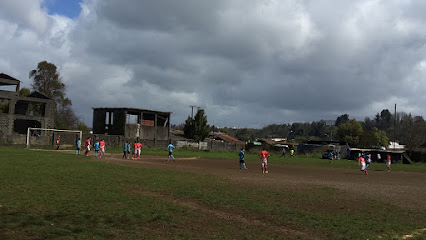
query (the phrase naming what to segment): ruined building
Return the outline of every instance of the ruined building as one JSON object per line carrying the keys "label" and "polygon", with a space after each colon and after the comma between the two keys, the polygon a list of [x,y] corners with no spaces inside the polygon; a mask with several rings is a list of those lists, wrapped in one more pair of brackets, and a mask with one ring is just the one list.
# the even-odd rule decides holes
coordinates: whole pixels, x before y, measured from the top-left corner
{"label": "ruined building", "polygon": [[0,73],[0,142],[25,143],[27,130],[29,127],[48,128],[53,128],[54,124],[54,120],[55,102],[51,99],[38,92],[34,92],[27,96],[19,96],[20,86],[20,81],[6,74]]}
{"label": "ruined building", "polygon": [[160,141],[167,141],[170,137],[169,133],[170,131],[170,112],[164,112],[135,108],[94,108],[93,117],[93,134],[121,135],[126,138],[133,139]]}

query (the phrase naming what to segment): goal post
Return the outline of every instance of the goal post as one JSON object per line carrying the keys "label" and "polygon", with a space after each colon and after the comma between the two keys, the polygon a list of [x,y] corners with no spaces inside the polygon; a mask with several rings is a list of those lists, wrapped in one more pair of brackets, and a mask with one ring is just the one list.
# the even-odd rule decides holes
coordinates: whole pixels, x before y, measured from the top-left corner
{"label": "goal post", "polygon": [[[82,139],[82,131],[78,130],[65,130],[57,129],[39,128],[33,128],[31,127],[27,129],[26,143],[26,147],[29,148],[31,144],[30,141],[30,137],[35,135],[32,133],[37,133],[38,130],[38,135],[35,136],[40,137],[41,134],[42,136],[42,132],[51,132],[53,137],[53,134],[56,132],[74,133],[78,134],[79,138]],[[49,135],[48,137],[50,137]]]}

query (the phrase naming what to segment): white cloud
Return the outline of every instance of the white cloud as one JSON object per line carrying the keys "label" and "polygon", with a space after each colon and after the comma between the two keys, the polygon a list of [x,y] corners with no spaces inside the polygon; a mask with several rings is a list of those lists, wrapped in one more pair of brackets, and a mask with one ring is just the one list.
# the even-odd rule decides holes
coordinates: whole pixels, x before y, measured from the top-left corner
{"label": "white cloud", "polygon": [[46,30],[48,26],[48,22],[46,10],[40,7],[42,0],[15,0],[11,1],[0,1],[0,16],[3,16],[4,19],[10,20],[15,23],[24,28],[30,28],[41,34]]}

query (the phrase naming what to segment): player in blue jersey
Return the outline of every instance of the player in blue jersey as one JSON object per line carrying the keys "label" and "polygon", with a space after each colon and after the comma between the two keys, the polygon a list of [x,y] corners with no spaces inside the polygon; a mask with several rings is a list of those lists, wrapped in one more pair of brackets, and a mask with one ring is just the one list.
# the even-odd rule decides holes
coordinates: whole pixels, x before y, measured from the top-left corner
{"label": "player in blue jersey", "polygon": [[80,155],[81,145],[81,141],[79,137],[78,140],[76,142],[76,155]]}
{"label": "player in blue jersey", "polygon": [[243,148],[241,148],[241,151],[239,153],[239,165],[240,169],[247,169],[245,163],[244,159],[245,153],[245,149]]}
{"label": "player in blue jersey", "polygon": [[171,142],[170,140],[168,147],[167,146],[169,154],[168,155],[167,161],[171,160],[170,159],[170,156],[173,160],[174,162],[175,160],[175,159],[173,155],[173,150],[175,147]]}
{"label": "player in blue jersey", "polygon": [[93,146],[95,151],[95,157],[99,157],[98,156],[100,145],[99,140],[96,140],[96,141]]}

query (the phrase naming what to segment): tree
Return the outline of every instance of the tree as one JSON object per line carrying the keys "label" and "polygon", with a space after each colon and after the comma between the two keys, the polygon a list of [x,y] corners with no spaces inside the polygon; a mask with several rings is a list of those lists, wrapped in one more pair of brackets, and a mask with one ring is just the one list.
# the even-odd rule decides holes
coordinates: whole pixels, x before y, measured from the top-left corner
{"label": "tree", "polygon": [[373,130],[374,127],[375,129],[376,123],[375,125],[375,121],[371,120],[369,117],[365,117],[365,119],[363,123],[362,124],[363,128],[366,130]]}
{"label": "tree", "polygon": [[38,63],[37,69],[35,69],[29,72],[29,78],[34,80],[32,86],[33,90],[41,93],[54,100],[56,104],[56,109],[54,117],[55,123],[55,128],[66,129],[74,129],[77,127],[78,119],[73,111],[71,107],[72,103],[70,99],[67,98],[65,92],[66,88],[64,83],[62,83],[60,76],[55,65],[46,61]]}
{"label": "tree", "polygon": [[340,125],[345,123],[349,121],[349,116],[348,114],[344,114],[342,115],[336,119],[335,126],[340,126]]}
{"label": "tree", "polygon": [[410,114],[405,114],[401,117],[400,128],[401,143],[406,145],[406,147],[410,152],[414,150],[425,142],[426,130],[426,123],[422,116],[416,116],[414,117]]}
{"label": "tree", "polygon": [[77,128],[79,130],[83,132],[81,133],[90,133],[90,130],[88,126],[83,122],[79,122]]}
{"label": "tree", "polygon": [[65,95],[65,89],[66,91],[65,85],[61,80],[59,73],[57,71],[57,67],[52,63],[45,61],[42,62],[38,63],[37,69],[35,69],[29,72],[29,78],[33,78],[33,82],[32,86],[33,90],[37,91],[41,93],[54,100],[58,104],[62,104],[66,100]]}
{"label": "tree", "polygon": [[19,96],[24,97],[28,96],[30,93],[30,89],[26,88],[21,88],[19,92]]}
{"label": "tree", "polygon": [[193,120],[189,115],[185,123],[184,130],[184,135],[185,137],[193,139],[197,141],[202,141],[208,136],[210,131],[210,127],[207,123],[207,116],[205,116],[204,110],[200,108],[197,112]]}
{"label": "tree", "polygon": [[327,135],[329,134],[329,128],[324,120],[320,120],[322,121],[315,122],[315,121],[311,123],[309,134],[309,136],[313,136],[317,137],[322,138]]}
{"label": "tree", "polygon": [[184,132],[184,137],[187,138],[192,139],[193,137],[194,128],[193,125],[193,121],[191,117],[189,115],[185,122],[183,130]]}
{"label": "tree", "polygon": [[352,119],[347,122],[340,125],[337,132],[340,141],[346,142],[352,145],[358,146],[360,142],[360,139],[362,135],[363,131],[361,124],[354,119]]}
{"label": "tree", "polygon": [[203,109],[198,109],[196,116],[195,114],[194,123],[194,134],[193,138],[198,141],[202,141],[209,135],[210,131],[210,126],[208,125],[207,116],[205,116],[204,111]]}
{"label": "tree", "polygon": [[389,142],[389,140],[386,134],[386,132],[375,127],[371,130],[364,129],[360,143],[361,146],[366,148],[370,148],[373,146],[388,146]]}

